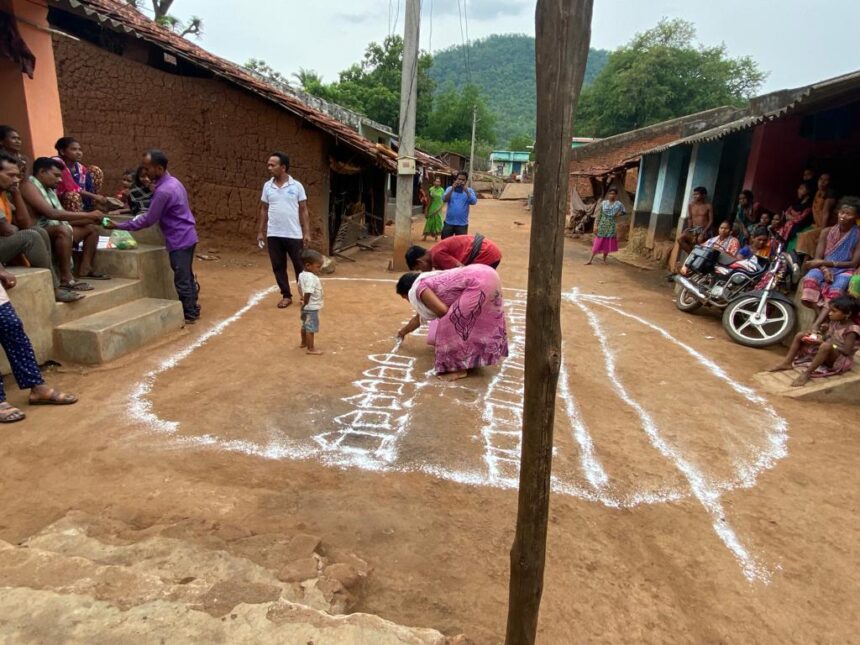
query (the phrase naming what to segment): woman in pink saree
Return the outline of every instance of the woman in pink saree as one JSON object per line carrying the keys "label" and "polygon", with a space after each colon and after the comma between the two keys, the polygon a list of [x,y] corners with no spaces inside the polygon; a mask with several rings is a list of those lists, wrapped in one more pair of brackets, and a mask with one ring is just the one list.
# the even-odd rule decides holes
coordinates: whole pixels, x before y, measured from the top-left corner
{"label": "woman in pink saree", "polygon": [[419,327],[422,321],[430,321],[428,343],[435,346],[435,370],[438,377],[448,381],[467,377],[469,369],[496,364],[509,355],[500,279],[495,270],[487,266],[476,264],[446,271],[404,274],[397,283],[397,293],[411,303],[417,314],[398,334],[401,339]]}

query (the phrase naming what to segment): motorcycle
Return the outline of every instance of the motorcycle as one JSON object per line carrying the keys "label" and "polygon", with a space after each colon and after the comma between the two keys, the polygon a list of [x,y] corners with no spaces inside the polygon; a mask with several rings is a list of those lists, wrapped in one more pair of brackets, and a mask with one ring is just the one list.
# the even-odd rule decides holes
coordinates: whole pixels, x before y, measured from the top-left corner
{"label": "motorcycle", "polygon": [[791,296],[800,278],[800,267],[795,256],[785,250],[785,241],[778,240],[767,265],[761,265],[757,259],[739,260],[716,249],[698,246],[691,252],[678,275],[673,277],[679,288],[676,305],[681,311],[692,312],[703,306],[713,306],[723,311],[722,323],[726,332],[733,341],[749,347],[766,347],[780,343],[793,333],[796,322],[795,306]]}

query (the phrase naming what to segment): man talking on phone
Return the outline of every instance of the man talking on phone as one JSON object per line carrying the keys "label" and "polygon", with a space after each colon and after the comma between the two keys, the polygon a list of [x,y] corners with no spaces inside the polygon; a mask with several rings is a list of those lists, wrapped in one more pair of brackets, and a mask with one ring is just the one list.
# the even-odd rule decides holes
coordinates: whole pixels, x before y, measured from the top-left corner
{"label": "man talking on phone", "polygon": [[453,185],[446,190],[442,200],[447,204],[445,221],[441,234],[442,239],[457,235],[466,235],[468,230],[470,206],[477,203],[476,192],[467,186],[468,178],[468,173],[460,170]]}

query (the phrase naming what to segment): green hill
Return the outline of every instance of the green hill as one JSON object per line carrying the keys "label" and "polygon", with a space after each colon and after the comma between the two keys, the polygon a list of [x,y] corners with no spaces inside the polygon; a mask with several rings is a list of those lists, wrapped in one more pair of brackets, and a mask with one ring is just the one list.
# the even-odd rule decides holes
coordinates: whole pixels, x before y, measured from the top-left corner
{"label": "green hill", "polygon": [[[497,116],[496,132],[497,138],[496,145],[504,146],[516,135],[534,136],[536,107],[534,38],[526,35],[494,35],[472,42],[469,51],[469,65],[473,82],[483,89],[489,106]],[[437,91],[449,84],[460,87],[467,83],[469,78],[466,65],[466,54],[461,44],[435,53],[430,75],[437,82]],[[606,63],[609,51],[590,49],[584,84],[590,83]]]}

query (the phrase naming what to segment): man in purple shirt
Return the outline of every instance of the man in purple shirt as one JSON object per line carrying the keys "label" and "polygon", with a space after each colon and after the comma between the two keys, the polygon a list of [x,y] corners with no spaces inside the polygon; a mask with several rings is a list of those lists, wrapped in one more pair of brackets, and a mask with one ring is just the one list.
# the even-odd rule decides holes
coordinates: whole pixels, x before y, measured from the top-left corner
{"label": "man in purple shirt", "polygon": [[158,224],[165,238],[165,244],[168,251],[176,289],[183,306],[186,324],[192,324],[200,317],[200,309],[197,299],[198,291],[192,268],[196,245],[198,241],[195,219],[189,207],[187,193],[182,183],[167,172],[168,160],[164,152],[153,148],[144,155],[143,164],[150,179],[154,181],[153,188],[154,192],[149,209],[128,222],[116,223],[111,222],[106,228],[134,231]]}

